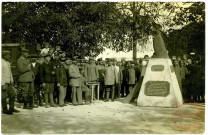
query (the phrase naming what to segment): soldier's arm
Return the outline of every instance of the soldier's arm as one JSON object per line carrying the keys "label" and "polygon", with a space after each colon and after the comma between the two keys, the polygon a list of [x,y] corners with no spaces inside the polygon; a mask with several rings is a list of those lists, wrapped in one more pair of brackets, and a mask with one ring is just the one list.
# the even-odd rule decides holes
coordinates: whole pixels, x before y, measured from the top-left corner
{"label": "soldier's arm", "polygon": [[20,60],[18,60],[17,63],[18,68],[21,73],[23,73],[31,70],[32,69],[28,66],[23,65],[22,61]]}
{"label": "soldier's arm", "polygon": [[78,74],[75,72],[73,68],[69,67],[69,77],[72,78],[78,78]]}

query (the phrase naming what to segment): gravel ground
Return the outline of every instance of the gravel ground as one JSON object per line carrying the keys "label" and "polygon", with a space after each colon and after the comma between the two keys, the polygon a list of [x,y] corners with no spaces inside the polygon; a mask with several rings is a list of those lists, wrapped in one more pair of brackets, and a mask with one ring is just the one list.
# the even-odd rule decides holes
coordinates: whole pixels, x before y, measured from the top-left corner
{"label": "gravel ground", "polygon": [[[17,108],[22,112],[11,116],[2,114],[2,119],[1,132],[7,134],[97,134],[134,134],[157,133],[157,134],[164,133],[182,133],[180,134],[189,133],[203,133],[205,129],[204,119],[205,105],[201,103],[195,103],[185,104],[178,108],[149,107],[140,107],[136,106],[136,103],[130,104],[123,104],[121,99],[120,101],[109,102],[97,101],[89,105],[75,106],[69,105],[64,107],[52,108],[47,108],[42,107],[36,108],[32,110],[25,110],[21,108]],[[17,107],[22,107],[22,104],[16,104]]]}

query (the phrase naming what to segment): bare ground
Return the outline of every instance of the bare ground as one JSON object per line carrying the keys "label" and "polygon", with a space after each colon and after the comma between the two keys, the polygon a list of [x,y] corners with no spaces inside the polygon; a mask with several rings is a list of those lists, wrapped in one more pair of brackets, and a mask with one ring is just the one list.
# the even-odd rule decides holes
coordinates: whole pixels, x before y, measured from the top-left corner
{"label": "bare ground", "polygon": [[[75,106],[69,105],[64,107],[52,108],[47,109],[43,107],[36,108],[32,110],[25,110],[21,108],[17,108],[22,112],[11,116],[2,114],[2,126],[1,124],[2,133],[9,134],[75,134],[135,134],[158,133],[156,134],[165,133],[182,133],[180,134],[189,133],[203,133],[205,130],[204,119],[205,105],[201,103],[195,103],[185,104],[179,108],[148,107],[139,107],[135,104],[124,104],[120,101],[109,102],[97,101],[89,105]],[[20,107],[21,103],[15,106]]]}

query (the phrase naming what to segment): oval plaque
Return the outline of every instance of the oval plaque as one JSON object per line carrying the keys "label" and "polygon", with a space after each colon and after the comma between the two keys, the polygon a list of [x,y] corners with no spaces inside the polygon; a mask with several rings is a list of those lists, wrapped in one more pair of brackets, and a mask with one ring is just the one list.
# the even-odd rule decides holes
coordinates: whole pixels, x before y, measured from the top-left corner
{"label": "oval plaque", "polygon": [[152,71],[163,71],[164,69],[164,65],[152,65],[151,70]]}

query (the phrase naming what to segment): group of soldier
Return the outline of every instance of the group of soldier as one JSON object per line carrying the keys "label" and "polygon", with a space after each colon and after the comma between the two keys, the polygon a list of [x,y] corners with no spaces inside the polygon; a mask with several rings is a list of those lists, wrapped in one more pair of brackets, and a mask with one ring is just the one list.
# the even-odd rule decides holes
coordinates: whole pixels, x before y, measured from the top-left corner
{"label": "group of soldier", "polygon": [[174,56],[172,56],[172,61],[174,68],[175,72],[178,82],[183,98],[185,102],[204,102],[205,96],[205,66],[203,60],[201,60],[195,56],[195,58],[191,57],[187,58],[186,54],[181,57],[179,55],[178,57]]}
{"label": "group of soldier", "polygon": [[[44,48],[36,55],[29,55],[28,50],[24,49],[21,50],[21,55],[17,62],[17,66],[19,71],[19,76],[18,81],[22,90],[22,95],[23,109],[32,109],[39,106],[45,106],[45,108],[54,107],[62,107],[67,106],[68,102],[71,102],[75,106],[79,105],[90,104],[92,100],[100,97],[100,99],[106,102],[113,101],[118,98],[126,97],[133,89],[135,84],[138,82],[142,83],[142,80],[145,74],[146,68],[149,58],[147,55],[142,59],[137,59],[134,61],[127,61],[123,58],[120,62],[115,59],[107,58],[105,61],[100,58],[96,61],[93,57],[89,57],[89,60],[79,59],[75,56],[72,57],[67,55],[67,53],[58,49],[50,48],[48,43],[46,43]],[[193,98],[195,100],[200,98],[204,98],[204,92],[203,84],[199,84],[199,76],[203,83],[203,73],[199,74],[199,67],[197,64],[193,64],[191,60],[184,57],[180,59],[173,56],[172,60],[179,85],[184,98],[189,99]],[[12,114],[19,111],[14,108],[15,90],[13,86],[14,82],[9,61],[10,53],[9,51],[2,51],[2,103],[3,113],[8,114]],[[95,97],[95,90],[91,90],[90,83],[99,83],[100,87],[99,97]],[[9,109],[7,109],[7,104],[6,99],[9,98]],[[40,96],[43,95],[43,100]]]}

